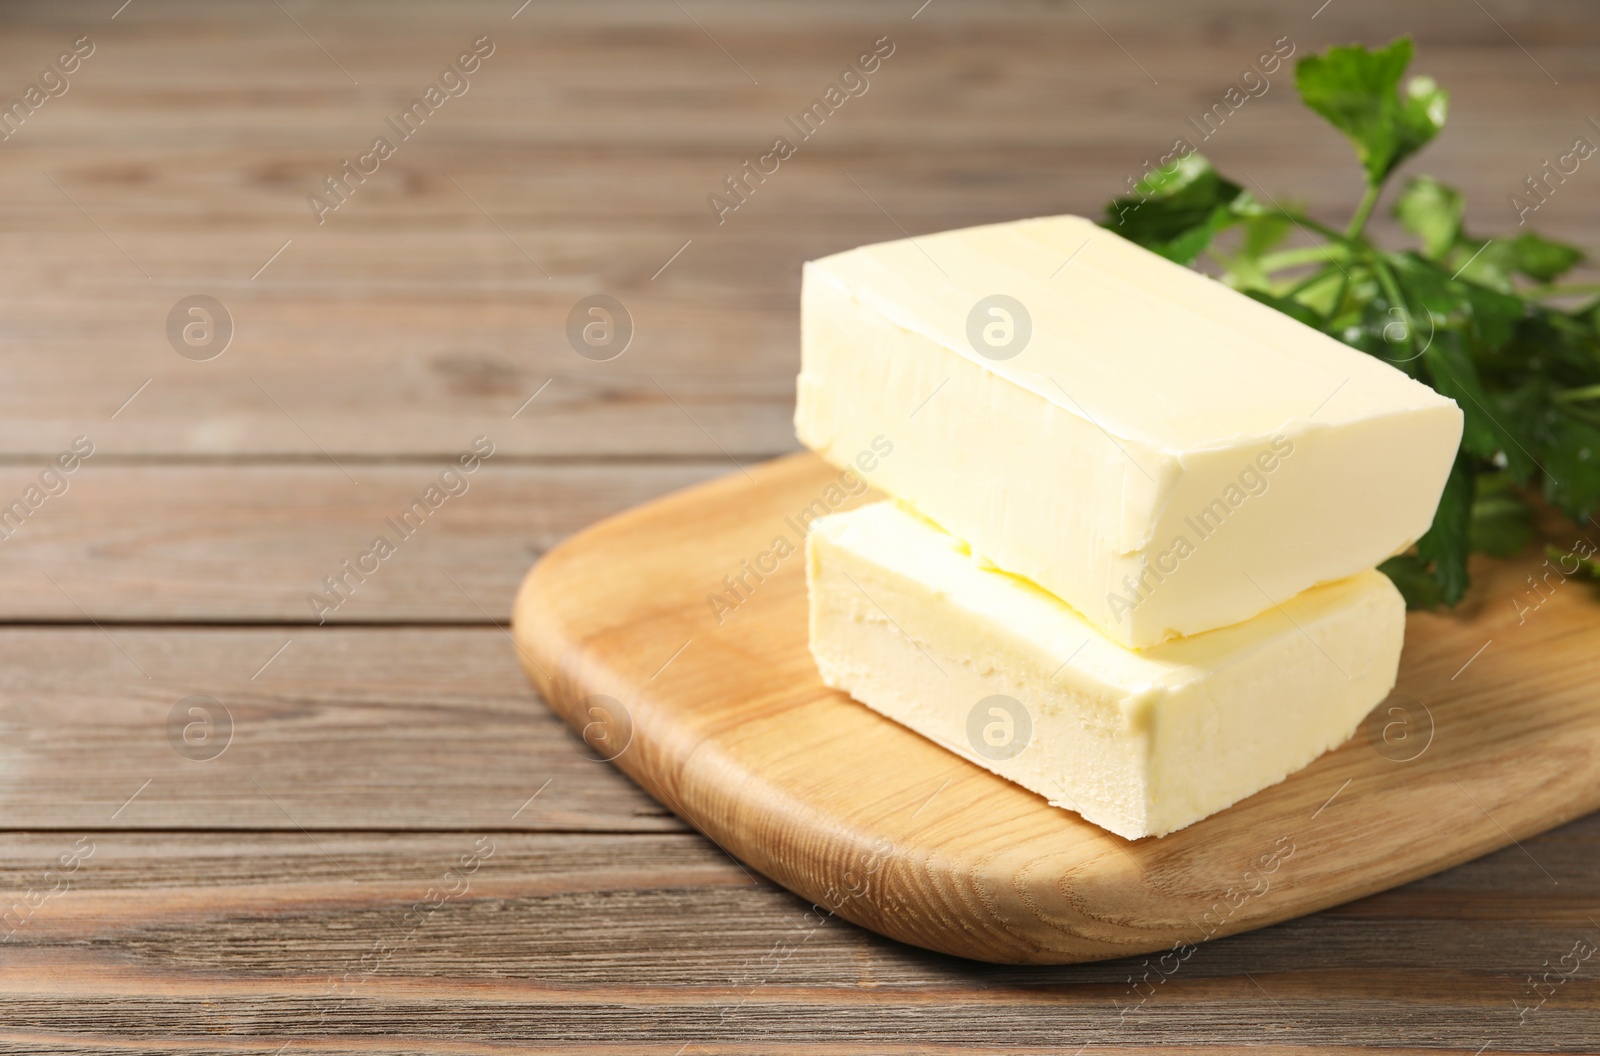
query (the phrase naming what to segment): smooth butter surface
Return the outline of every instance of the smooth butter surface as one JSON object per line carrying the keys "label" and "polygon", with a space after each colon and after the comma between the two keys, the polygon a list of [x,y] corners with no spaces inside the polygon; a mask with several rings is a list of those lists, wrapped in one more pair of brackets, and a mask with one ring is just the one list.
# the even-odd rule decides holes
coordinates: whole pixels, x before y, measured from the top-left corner
{"label": "smooth butter surface", "polygon": [[1404,602],[1387,578],[1373,570],[1305,592],[1245,623],[1141,651],[1128,650],[1097,632],[1080,614],[1030,583],[995,570],[938,527],[890,502],[820,519],[807,538],[811,649],[825,682],[962,756],[1125,838],[1160,835],[1182,828],[1288,776],[1345,739],[1393,686],[1404,632]]}
{"label": "smooth butter surface", "polygon": [[[1429,524],[1461,434],[1461,413],[1454,403],[1371,356],[1355,351],[1198,273],[1171,263],[1079,217],[1052,217],[956,231],[864,247],[806,265],[802,295],[802,361],[795,423],[802,443],[844,466],[881,434],[895,446],[869,479],[973,545],[1002,568],[1034,581],[1073,605],[1110,639],[1137,648],[1243,621],[1314,584],[1352,575],[1407,547]],[[1023,312],[979,305],[994,294],[1014,298]]]}

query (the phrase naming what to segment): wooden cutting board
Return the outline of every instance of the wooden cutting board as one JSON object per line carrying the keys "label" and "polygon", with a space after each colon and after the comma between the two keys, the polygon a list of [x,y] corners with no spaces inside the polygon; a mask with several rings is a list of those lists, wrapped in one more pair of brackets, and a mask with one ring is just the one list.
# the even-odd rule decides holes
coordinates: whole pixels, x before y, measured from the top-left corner
{"label": "wooden cutting board", "polygon": [[1364,896],[1474,858],[1600,807],[1600,609],[1591,586],[1538,555],[1477,565],[1474,600],[1452,615],[1412,614],[1398,686],[1350,742],[1276,786],[1167,838],[1126,841],[990,774],[820,684],[808,652],[803,546],[793,515],[817,499],[840,500],[838,471],[802,453],[672,495],[602,522],[553,549],[529,574],[515,604],[514,625],[521,660],[543,695],[592,748],[738,859],[816,904],[816,922],[833,913],[895,939],[969,958],[1007,963],[1066,963],[1163,950],[1176,967],[1198,941],[1262,926]]}

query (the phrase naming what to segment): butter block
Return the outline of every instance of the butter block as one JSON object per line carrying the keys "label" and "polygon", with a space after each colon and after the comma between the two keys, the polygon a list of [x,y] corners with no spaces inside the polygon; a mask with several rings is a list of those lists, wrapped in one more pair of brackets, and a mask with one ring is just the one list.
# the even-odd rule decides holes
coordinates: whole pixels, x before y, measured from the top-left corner
{"label": "butter block", "polygon": [[1371,570],[1305,591],[1242,623],[1139,651],[1126,649],[1097,631],[1078,612],[1033,584],[995,569],[937,526],[889,501],[817,520],[806,541],[811,650],[824,682],[946,748],[1130,840],[1179,830],[1285,778],[1347,739],[1394,685],[1404,632],[1404,602],[1386,576]]}
{"label": "butter block", "polygon": [[1136,649],[1246,620],[1315,584],[1351,576],[1405,549],[1429,527],[1460,438],[1463,418],[1455,403],[1389,365],[1078,217],[1062,216],[966,229],[863,247],[806,264],[802,292],[802,359],[795,420],[799,440],[842,468],[883,437],[894,449],[869,476],[870,483],[912,506],[1006,570],[1033,581],[1073,606],[1111,640]]}

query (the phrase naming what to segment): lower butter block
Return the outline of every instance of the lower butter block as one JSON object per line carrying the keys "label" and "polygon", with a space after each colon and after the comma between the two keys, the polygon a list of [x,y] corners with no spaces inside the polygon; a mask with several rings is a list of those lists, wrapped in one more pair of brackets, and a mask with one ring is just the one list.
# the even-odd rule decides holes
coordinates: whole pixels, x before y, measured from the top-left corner
{"label": "lower butter block", "polygon": [[1282,599],[1243,623],[1135,651],[1110,641],[1058,598],[975,557],[961,541],[890,501],[816,521],[806,543],[811,649],[824,682],[950,750],[1123,837],[1159,836],[1183,828],[1279,781],[1350,737],[1364,717],[1394,686],[1404,631],[1404,601],[1385,575],[1371,570]]}

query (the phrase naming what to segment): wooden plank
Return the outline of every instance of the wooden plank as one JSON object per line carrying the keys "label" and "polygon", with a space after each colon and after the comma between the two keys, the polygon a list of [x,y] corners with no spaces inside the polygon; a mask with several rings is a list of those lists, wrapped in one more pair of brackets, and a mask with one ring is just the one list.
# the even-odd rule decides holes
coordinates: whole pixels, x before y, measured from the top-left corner
{"label": "wooden plank", "polygon": [[[1259,3],[1230,3],[1220,14],[1169,1],[1158,11],[1078,10],[940,2],[912,21],[900,4],[808,4],[805,20],[718,0],[693,7],[726,55],[672,5],[539,3],[514,20],[496,3],[299,13],[326,55],[277,7],[131,6],[113,22],[40,6],[7,9],[0,61],[24,71],[86,31],[98,43],[66,94],[32,116],[0,150],[0,273],[9,301],[0,323],[0,451],[40,456],[84,432],[120,453],[441,455],[498,422],[507,453],[765,455],[789,450],[798,267],[803,260],[873,239],[1054,211],[1096,212],[1272,41],[1287,34],[1299,50],[1416,30],[1423,69],[1453,90],[1452,127],[1418,164],[1464,187],[1471,222],[1490,233],[1514,226],[1506,198],[1541,161],[1589,130],[1583,105],[1600,86],[1594,20],[1575,0],[1491,17],[1443,0],[1401,8],[1371,0],[1340,0],[1313,20]],[[1298,105],[1283,74],[1203,146],[1221,164],[1336,220],[1353,206],[1357,175],[1346,144]],[[463,97],[453,99],[320,226],[305,199],[346,158],[364,147],[466,41],[486,32],[497,44]],[[897,45],[863,96],[850,102],[721,225],[706,197],[774,138],[865,44],[887,33]],[[577,300],[603,290],[627,304],[638,331],[629,351],[609,363],[589,362],[569,346],[565,324]],[[219,297],[237,324],[233,345],[210,363],[180,358],[164,332],[173,305],[196,292]],[[1600,245],[1600,224],[1576,178],[1536,214],[1537,227],[1588,246]],[[551,386],[513,423],[508,416],[548,380]]]}
{"label": "wooden plank", "polygon": [[[859,504],[871,496],[846,499],[837,468],[804,453],[687,490],[611,519],[564,542],[531,571],[516,601],[515,632],[527,674],[575,729],[594,730],[616,764],[665,805],[772,879],[890,937],[940,951],[997,963],[1068,963],[1167,950],[1289,919],[1437,872],[1600,808],[1600,715],[1593,706],[1600,609],[1590,586],[1565,577],[1600,543],[1564,537],[1562,548],[1579,556],[1546,563],[1538,545],[1514,561],[1480,562],[1472,600],[1453,614],[1410,613],[1394,696],[1374,708],[1351,739],[1274,785],[1167,837],[1125,841],[824,686],[808,647],[804,545],[795,511]],[[915,635],[911,614],[873,598],[893,627]],[[959,663],[1000,663],[981,642]],[[721,586],[726,576],[744,577],[741,592]]]}
{"label": "wooden plank", "polygon": [[383,1051],[480,1053],[510,1042],[544,1051],[770,1052],[955,1051],[1192,1051],[1198,1040],[1269,1052],[1340,1051],[1552,1051],[1582,1045],[1600,1023],[1600,989],[1587,965],[1520,1020],[1511,999],[1525,996],[1525,977],[1600,932],[1588,918],[1600,888],[1600,821],[1590,818],[1526,843],[1525,850],[1562,880],[1555,889],[1516,847],[1428,880],[1261,932],[1205,944],[1139,1005],[1128,982],[1146,972],[1138,959],[1069,967],[983,966],[917,951],[816,913],[779,888],[752,879],[695,835],[526,835],[480,830],[422,835],[184,834],[53,833],[0,836],[0,887],[13,897],[55,890],[30,912],[15,910],[0,975],[0,1041],[12,1047],[146,1051],[367,1051],[381,1035]]}
{"label": "wooden plank", "polygon": [[[0,466],[0,568],[7,589],[0,597],[0,620],[319,622],[505,622],[516,585],[539,553],[586,524],[671,490],[734,470],[728,463],[521,465],[503,460],[499,447],[474,473],[440,476],[457,464],[448,457],[399,465],[327,461],[321,457],[289,465],[147,465],[120,463],[100,450],[64,480],[67,491],[44,499],[25,519],[5,519],[10,502],[40,484],[38,465]],[[381,535],[396,548],[391,556],[377,558],[372,543]],[[341,579],[342,595],[327,588],[329,576]],[[457,451],[471,452],[471,437],[463,437]],[[489,428],[497,446],[502,432]]]}
{"label": "wooden plank", "polygon": [[507,636],[492,628],[337,629],[333,628],[174,629],[0,628],[0,818],[7,829],[383,829],[679,831],[684,827],[583,746],[526,686]]}

